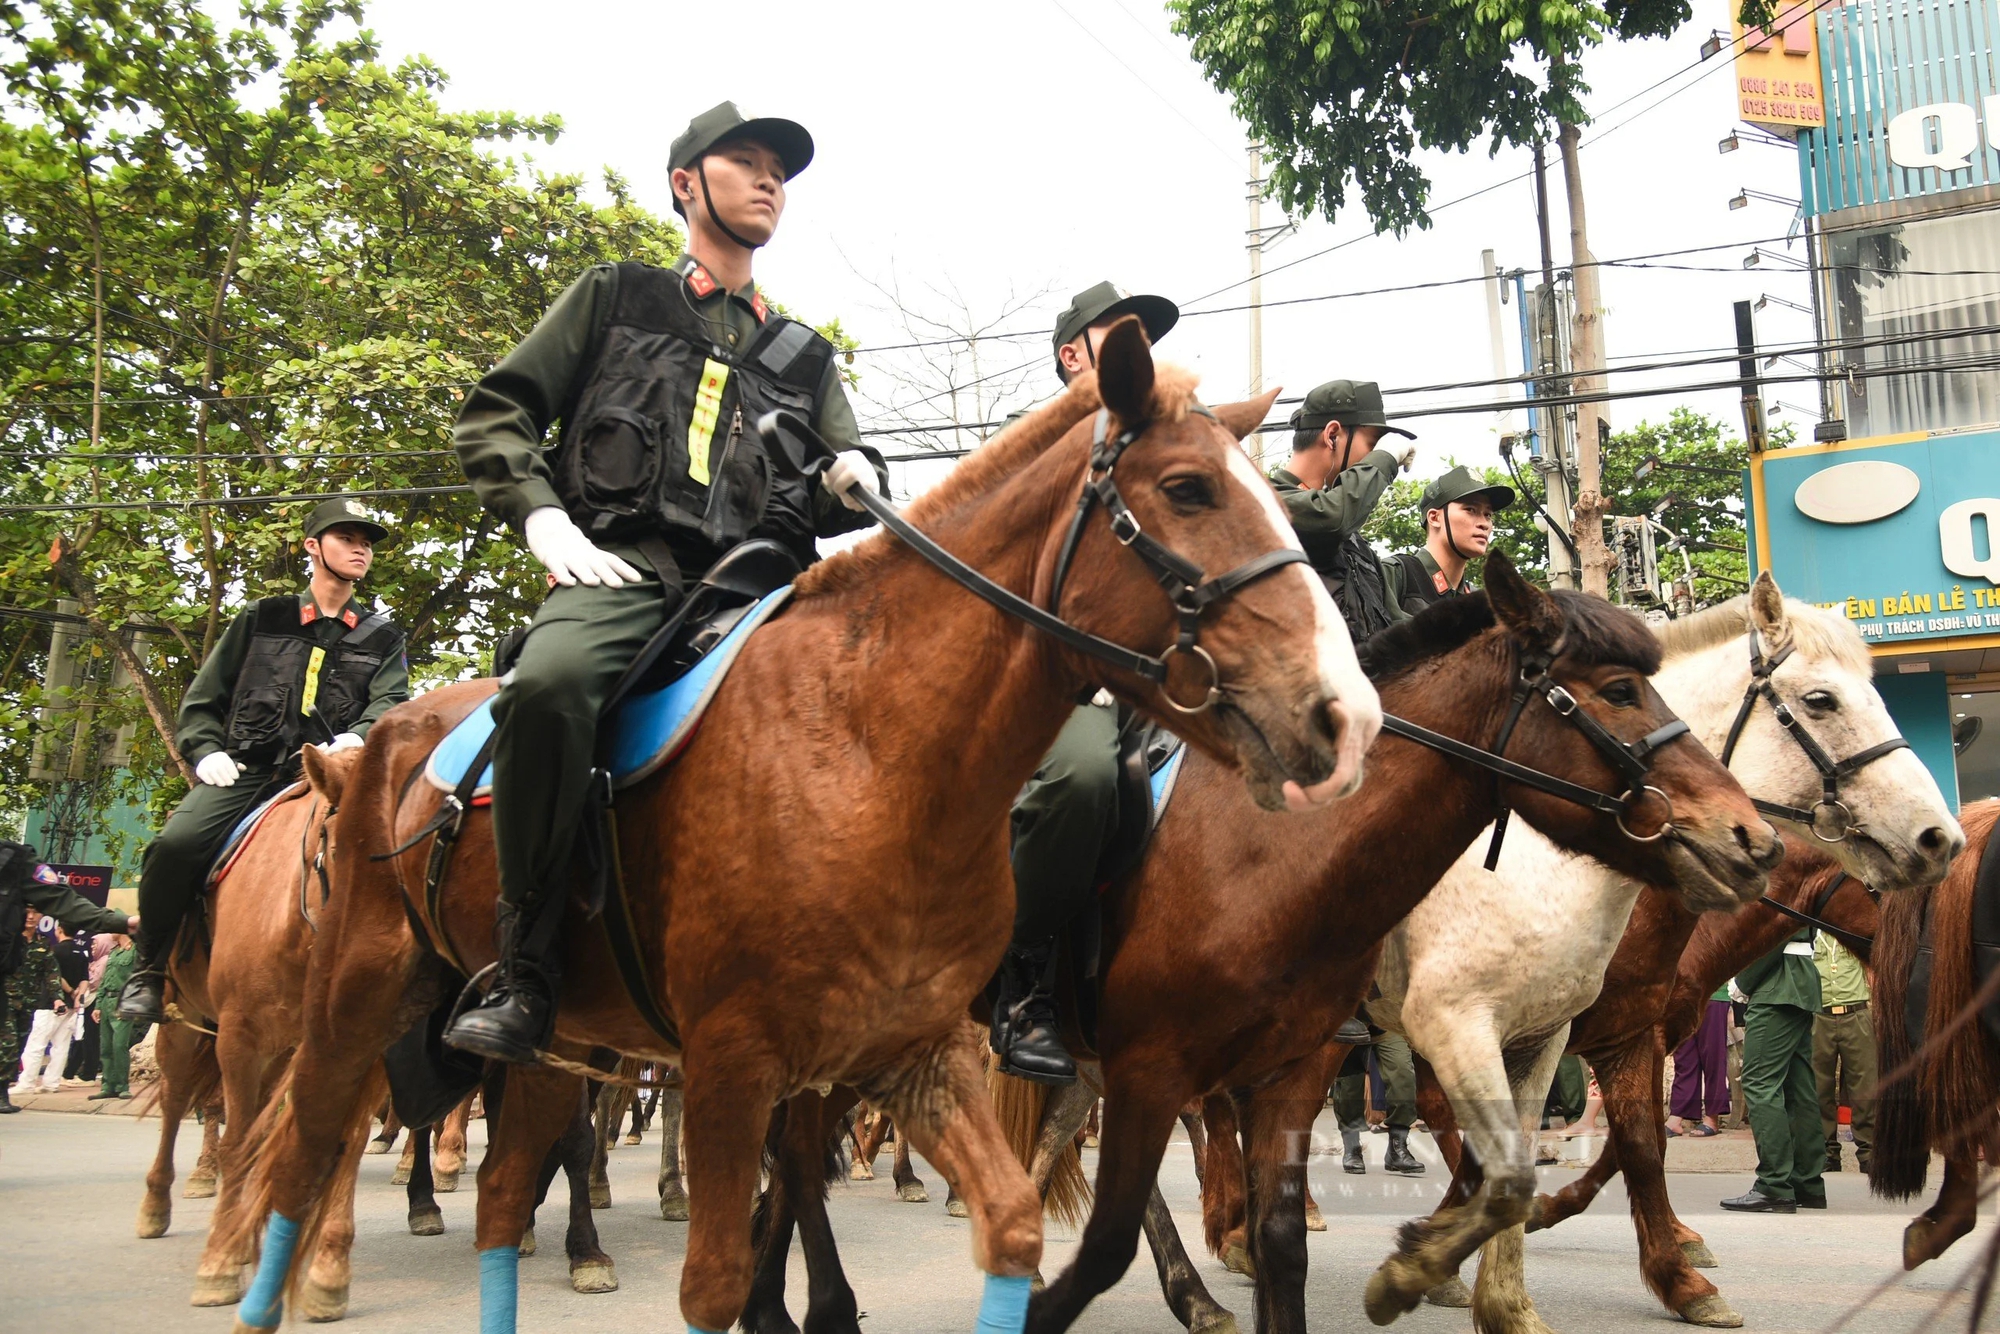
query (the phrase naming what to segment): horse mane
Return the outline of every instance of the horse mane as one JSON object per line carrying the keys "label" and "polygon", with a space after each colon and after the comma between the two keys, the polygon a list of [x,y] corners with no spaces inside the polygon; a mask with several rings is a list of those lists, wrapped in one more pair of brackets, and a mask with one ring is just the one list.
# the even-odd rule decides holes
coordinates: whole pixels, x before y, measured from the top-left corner
{"label": "horse mane", "polygon": [[[1857,628],[1844,617],[1788,596],[1784,601],[1791,642],[1807,657],[1833,661],[1857,675],[1872,676],[1872,660]],[[1667,622],[1655,630],[1669,659],[1700,652],[1745,636],[1750,626],[1749,595],[1741,595],[1689,616]]]}
{"label": "horse mane", "polygon": [[[944,480],[911,502],[904,515],[914,526],[928,530],[934,522],[974,499],[987,495],[1005,480],[1034,462],[1101,406],[1095,371],[1088,371],[1073,379],[1063,393],[1033,410],[964,457]],[[796,581],[793,598],[807,598],[869,585],[892,554],[896,539],[879,530],[865,540],[811,567]],[[1196,373],[1174,366],[1161,364],[1157,367],[1150,421],[1172,423],[1184,419],[1195,400]]]}
{"label": "horse mane", "polygon": [[[1497,622],[1484,590],[1464,596],[1440,600],[1407,621],[1396,623],[1365,641],[1357,650],[1364,672],[1378,685],[1436,657],[1454,651]],[[1662,647],[1641,619],[1603,599],[1560,589],[1550,593],[1564,617],[1564,657],[1586,666],[1608,663],[1629,664],[1650,675],[1660,669]]]}
{"label": "horse mane", "polygon": [[[1972,918],[1977,876],[1984,849],[2000,821],[2000,802],[1984,801],[1963,808],[1960,818],[1968,840],[1967,850],[1955,860],[1944,881],[1933,891],[1931,911],[1933,966],[1926,1031],[1931,1034],[1970,1005],[1979,989],[1973,966]],[[2000,1063],[1982,1024],[1976,1015],[1927,1058],[1918,1076],[1919,1090],[1931,1100],[1933,1136],[1958,1127],[1982,1108],[1989,1112],[2000,1099]]]}

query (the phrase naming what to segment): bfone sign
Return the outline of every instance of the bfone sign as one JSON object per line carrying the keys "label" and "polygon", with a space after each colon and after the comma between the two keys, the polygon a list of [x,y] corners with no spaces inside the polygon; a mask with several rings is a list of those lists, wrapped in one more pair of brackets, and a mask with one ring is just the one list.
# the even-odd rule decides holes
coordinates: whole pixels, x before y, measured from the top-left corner
{"label": "bfone sign", "polygon": [[1976,639],[2000,645],[2000,431],[1772,451],[1752,458],[1751,494],[1757,565],[1772,572],[1787,593],[1837,611],[1854,621],[1867,641],[1879,645],[1951,640],[1969,648]]}
{"label": "bfone sign", "polygon": [[[1949,172],[1966,170],[1981,147],[1980,116],[1973,106],[1956,102],[1926,104],[1900,113],[1887,122],[1888,155],[1895,165],[1910,169],[1933,168]],[[2000,152],[2000,94],[1983,99],[1986,151]]]}

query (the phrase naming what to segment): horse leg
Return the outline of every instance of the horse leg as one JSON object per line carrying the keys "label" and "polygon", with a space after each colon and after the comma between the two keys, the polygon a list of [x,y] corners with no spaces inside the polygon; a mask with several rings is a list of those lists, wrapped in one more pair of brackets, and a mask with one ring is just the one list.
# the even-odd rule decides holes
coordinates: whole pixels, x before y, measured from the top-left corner
{"label": "horse leg", "polygon": [[1943,1180],[1937,1199],[1905,1228],[1903,1262],[1905,1270],[1912,1270],[1941,1255],[1957,1240],[1971,1231],[1975,1225],[1978,1200],[1978,1164],[1974,1142],[1962,1139],[1947,1152]]}
{"label": "horse leg", "polygon": [[[1620,1173],[1620,1166],[1616,1138],[1607,1135],[1606,1142],[1585,1174],[1552,1194],[1538,1194],[1526,1228],[1531,1232],[1551,1227],[1584,1211],[1594,1200],[1611,1179]],[[1615,1119],[1607,1115],[1608,1122]]]}
{"label": "horse leg", "polygon": [[359,1133],[343,1139],[338,1159],[325,1190],[322,1223],[314,1256],[296,1295],[295,1313],[311,1323],[343,1320],[347,1310],[351,1277],[351,1252],[356,1230],[354,1209],[355,1191],[366,1138],[364,1122]]}
{"label": "horse leg", "polygon": [[844,1116],[855,1100],[854,1090],[840,1086],[827,1098],[807,1093],[790,1101],[774,1149],[770,1187],[759,1201],[762,1228],[757,1278],[741,1324],[747,1334],[791,1334],[796,1328],[783,1308],[784,1268],[795,1224],[804,1253],[809,1279],[807,1312],[804,1324],[806,1334],[859,1334],[860,1311],[841,1264],[826,1207],[826,1189],[839,1167],[837,1150]]}
{"label": "horse leg", "polygon": [[614,1097],[617,1087],[607,1084],[600,1087],[594,1102],[593,1113],[594,1147],[589,1168],[589,1197],[592,1208],[610,1208],[612,1204],[607,1171],[608,1151],[617,1131]]}
{"label": "horse leg", "polygon": [[404,1148],[390,1179],[390,1185],[407,1185],[411,1182],[418,1150],[418,1140],[422,1139],[424,1146],[423,1152],[426,1160],[426,1170],[429,1171],[430,1149],[434,1126],[412,1127]]}
{"label": "horse leg", "polygon": [[804,1169],[794,1160],[802,1151],[793,1131],[800,1122],[809,1119],[805,1103],[816,1095],[802,1094],[786,1102],[774,1115],[767,1151],[770,1161],[768,1182],[759,1193],[753,1210],[752,1229],[755,1263],[751,1288],[737,1326],[746,1334],[800,1334],[786,1307],[785,1293],[790,1250],[796,1224],[793,1183],[802,1179]]}
{"label": "horse leg", "polygon": [[211,1198],[217,1194],[220,1171],[222,1133],[225,1119],[225,1105],[220,1087],[203,1100],[201,1149],[195,1167],[190,1173],[183,1191],[183,1199]]}
{"label": "horse leg", "polygon": [[1178,1119],[1188,1139],[1199,1191],[1206,1192],[1205,1175],[1205,1157],[1207,1150],[1207,1137],[1202,1117],[1201,1102],[1191,1102],[1179,1112]]}
{"label": "horse leg", "polygon": [[382,1129],[369,1143],[364,1152],[370,1154],[385,1154],[391,1150],[401,1129],[401,1124],[395,1115],[392,1100],[385,1100],[378,1113],[382,1122]]}
{"label": "horse leg", "polygon": [[175,1174],[174,1155],[178,1133],[204,1064],[213,1060],[211,1052],[205,1056],[201,1048],[211,1040],[179,1025],[162,1026],[155,1040],[155,1058],[160,1070],[159,1110],[161,1126],[154,1160],[147,1174],[136,1229],[140,1239],[158,1238],[167,1232],[172,1218],[171,1188]]}
{"label": "horse leg", "polygon": [[777,1090],[775,1073],[758,1067],[754,1059],[734,1050],[735,1061],[708,1064],[698,1035],[689,1033],[684,1055],[683,1122],[689,1149],[687,1180],[692,1198],[708,1202],[702,1211],[691,1213],[680,1287],[681,1313],[694,1333],[727,1331],[745,1310],[755,1269],[749,1204],[757,1188],[762,1152]]}
{"label": "horse leg", "polygon": [[583,1083],[575,1077],[543,1067],[522,1065],[506,1068],[499,1108],[487,1099],[488,1148],[477,1174],[478,1191],[475,1240],[480,1262],[481,1334],[513,1334],[516,1318],[520,1248],[533,1208],[542,1163],[584,1103]]}
{"label": "horse leg", "polygon": [[[1215,1301],[1202,1282],[1184,1246],[1170,1212],[1156,1183],[1151,1191],[1141,1223],[1155,1263],[1165,1300],[1176,1317],[1192,1334],[1238,1334],[1234,1316]],[[1103,1141],[1101,1128],[1099,1136],[1100,1148]]]}
{"label": "horse leg", "polygon": [[683,1085],[677,1081],[661,1089],[659,1106],[661,1153],[658,1187],[660,1216],[667,1221],[688,1221],[689,1205],[683,1180],[682,1157]]}
{"label": "horse leg", "polygon": [[[538,1249],[535,1227],[536,1214],[545,1203],[556,1172],[566,1169],[565,1149],[571,1131],[567,1131],[546,1153],[538,1173],[534,1202],[518,1248],[521,1257],[532,1257]],[[504,1100],[504,1089],[497,1081],[500,1077],[490,1072],[485,1082],[489,1090],[484,1099],[493,1106],[500,1106]],[[572,1181],[571,1190],[573,1208],[580,1193]],[[587,1202],[587,1169],[585,1170],[586,1187],[580,1194]]]}
{"label": "horse leg", "polygon": [[[1443,1206],[1464,1206],[1476,1195],[1484,1179],[1474,1156],[1464,1151],[1455,1115],[1432,1067],[1422,1055],[1413,1052],[1419,1114],[1453,1175],[1440,1201]],[[1470,1308],[1473,1294],[1456,1272],[1426,1291],[1424,1301],[1429,1305],[1453,1309]]]}
{"label": "horse leg", "polygon": [[[1498,1334],[1553,1334],[1536,1312],[1525,1286],[1523,1221],[1535,1191],[1531,1165],[1512,1221],[1485,1242],[1471,1305],[1476,1330]],[[1538,1136],[1542,1110],[1569,1036],[1566,1024],[1539,1052],[1508,1061],[1510,1099],[1514,1106],[1520,1146],[1527,1151]]]}
{"label": "horse leg", "polygon": [[410,1130],[411,1166],[406,1178],[407,1220],[410,1233],[415,1236],[433,1236],[443,1234],[446,1226],[434,1195],[436,1187],[432,1150],[433,1131],[431,1127],[421,1127]]}
{"label": "horse leg", "polygon": [[[247,1230],[229,1226],[243,1204],[245,1178],[250,1165],[241,1147],[247,1135],[235,1132],[224,1139],[218,1151],[223,1160],[217,1201],[189,1303],[196,1306],[232,1305],[242,1299],[243,1268],[256,1258],[247,1246],[224,1244]],[[233,1126],[249,1128],[261,1112],[273,1082],[268,1068],[272,1063],[257,1047],[248,1020],[230,1014],[219,1026],[212,1050],[220,1072],[225,1122]]]}
{"label": "horse leg", "polygon": [[456,1191],[466,1158],[467,1136],[471,1105],[470,1094],[446,1115],[437,1130],[432,1173],[435,1190],[440,1193],[451,1193]]}
{"label": "horse leg", "polygon": [[863,1114],[856,1118],[851,1128],[852,1156],[849,1174],[851,1180],[862,1181],[875,1179],[872,1165],[887,1132],[888,1120],[886,1116],[877,1111],[865,1110]]}
{"label": "horse leg", "polygon": [[[592,1214],[594,1202],[589,1179],[589,1165],[594,1152],[595,1139],[590,1103],[586,1095],[579,1094],[570,1118],[555,1145],[569,1186],[570,1206],[565,1246],[573,1292],[589,1294],[618,1291],[619,1283],[612,1259],[602,1250]],[[546,1190],[548,1177],[543,1175],[536,1202],[537,1206]]]}
{"label": "horse leg", "polygon": [[893,1156],[892,1179],[896,1186],[899,1200],[911,1203],[923,1203],[928,1201],[928,1194],[923,1182],[913,1170],[909,1146],[906,1137],[899,1136],[896,1141]]}
{"label": "horse leg", "polygon": [[1237,1108],[1229,1094],[1212,1094],[1202,1100],[1201,1123],[1205,1132],[1206,1151],[1201,1178],[1205,1243],[1210,1253],[1219,1257],[1227,1270],[1255,1279],[1256,1273],[1248,1240],[1246,1179]]}
{"label": "horse leg", "polygon": [[1274,1083],[1257,1090],[1237,1105],[1244,1129],[1246,1168],[1246,1229],[1255,1270],[1257,1325],[1260,1334],[1305,1334],[1306,1225],[1304,1183],[1313,1125],[1325,1102],[1326,1084],[1319,1061],[1308,1059]]}

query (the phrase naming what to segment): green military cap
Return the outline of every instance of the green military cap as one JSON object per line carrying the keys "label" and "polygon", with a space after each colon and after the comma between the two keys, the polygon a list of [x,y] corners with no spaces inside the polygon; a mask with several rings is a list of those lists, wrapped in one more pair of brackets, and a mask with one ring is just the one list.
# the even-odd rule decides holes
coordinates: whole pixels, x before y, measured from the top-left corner
{"label": "green military cap", "polygon": [[1416,438],[1413,432],[1389,423],[1385,414],[1381,392],[1376,382],[1359,382],[1348,380],[1334,380],[1319,385],[1307,394],[1300,408],[1293,412],[1289,422],[1295,430],[1317,430],[1336,420],[1345,427],[1377,426],[1407,438]]}
{"label": "green military cap", "polygon": [[[1138,316],[1150,341],[1157,343],[1177,324],[1180,313],[1175,303],[1161,296],[1125,293],[1106,280],[1076,294],[1055,325],[1051,347],[1057,351],[1096,323],[1128,314]],[[1058,357],[1057,369],[1060,376],[1062,367]]]}
{"label": "green military cap", "polygon": [[359,527],[367,534],[371,542],[378,543],[384,540],[390,531],[380,516],[352,498],[338,498],[321,502],[311,513],[305,526],[304,537],[315,538],[328,529],[343,524]]}
{"label": "green military cap", "polygon": [[787,180],[798,175],[810,164],[814,154],[813,140],[804,127],[788,119],[768,117],[745,118],[733,102],[725,101],[695,117],[670,147],[669,170],[691,168],[702,157],[722,143],[735,140],[751,140],[771,148],[784,163]]}
{"label": "green military cap", "polygon": [[1486,482],[1478,478],[1464,465],[1454,467],[1431,482],[1421,497],[1420,510],[1426,512],[1480,496],[1486,497],[1494,511],[1503,510],[1514,504],[1516,492],[1507,485]]}

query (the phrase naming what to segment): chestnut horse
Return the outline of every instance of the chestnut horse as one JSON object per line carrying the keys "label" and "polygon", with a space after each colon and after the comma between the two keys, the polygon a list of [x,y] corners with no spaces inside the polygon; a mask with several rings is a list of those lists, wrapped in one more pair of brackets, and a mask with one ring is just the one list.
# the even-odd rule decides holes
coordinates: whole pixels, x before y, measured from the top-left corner
{"label": "chestnut horse", "polygon": [[[1932,1150],[1946,1159],[1938,1198],[1905,1228],[1902,1263],[1912,1270],[1941,1255],[1976,1225],[1979,1200],[1979,1164],[2000,1162],[2000,1048],[1981,1013],[1967,1013],[1983,995],[1974,967],[1974,898],[1980,863],[2000,821],[2000,800],[1973,803],[1960,812],[1969,846],[1937,888],[1884,901],[1874,960],[1873,997],[1880,1072],[1871,1180],[1876,1195],[1901,1202],[1925,1188]],[[1921,1049],[1913,1046],[1906,1025],[1908,979],[1927,935],[1931,950],[1931,970]]]}
{"label": "chestnut horse", "polygon": [[[1097,370],[977,452],[910,508],[909,522],[1015,597],[1048,601],[1060,558],[1071,557],[1057,613],[1114,644],[1139,646],[1175,668],[1164,685],[1070,646],[957,587],[909,546],[880,534],[806,572],[785,610],[751,637],[680,757],[623,794],[616,845],[658,1026],[626,994],[602,930],[578,918],[565,934],[564,989],[553,1053],[577,1061],[597,1046],[682,1067],[691,1212],[680,1308],[696,1329],[725,1330],[743,1310],[754,1268],[748,1213],[772,1106],[807,1088],[846,1082],[884,1108],[966,1199],[990,1319],[1014,1328],[1042,1247],[1038,1203],[998,1128],[976,1066],[956,1041],[960,1016],[999,963],[1013,909],[1005,812],[1083,690],[1102,686],[1173,727],[1232,773],[1258,808],[1316,807],[1353,788],[1380,715],[1328,594],[1306,566],[1271,559],[1300,549],[1273,495],[1239,446],[1273,399],[1195,411],[1192,376],[1157,372],[1136,319],[1107,335]],[[413,779],[443,735],[497,687],[479,681],[441,689],[389,711],[346,776],[335,834],[336,891],[308,979],[307,1031],[294,1066],[298,1097],[270,1124],[262,1174],[272,1218],[244,1323],[270,1329],[280,1318],[281,1287],[341,1144],[361,1137],[370,1109],[356,1102],[367,1069],[393,1037],[440,1000],[445,969],[427,943],[468,976],[490,963],[496,891],[489,813],[471,814],[434,910],[419,899],[427,847],[383,859],[425,825],[441,801]],[[575,1082],[543,1066],[514,1071],[479,1180],[478,1244],[487,1330],[511,1330],[517,1283],[514,1258],[538,1163],[568,1118]],[[1128,512],[1115,526],[1078,507],[1096,438],[1128,443],[1114,469]],[[1191,572],[1269,573],[1173,606],[1158,582],[1162,547]],[[1093,495],[1114,487],[1110,468],[1092,474]],[[308,770],[349,760],[306,751]]]}

